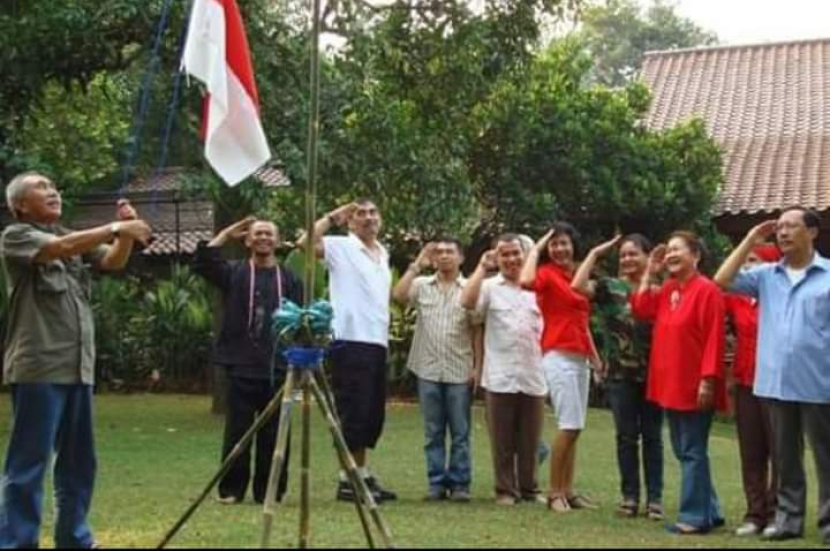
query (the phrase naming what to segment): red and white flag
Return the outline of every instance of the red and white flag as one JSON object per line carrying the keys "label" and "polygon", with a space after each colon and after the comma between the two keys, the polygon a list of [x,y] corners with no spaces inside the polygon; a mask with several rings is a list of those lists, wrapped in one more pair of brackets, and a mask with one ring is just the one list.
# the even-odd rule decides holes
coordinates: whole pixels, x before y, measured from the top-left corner
{"label": "red and white flag", "polygon": [[203,128],[205,136],[205,156],[213,168],[228,185],[234,186],[250,175],[270,159],[271,155],[259,116],[259,102],[247,40],[240,12],[235,0],[195,0],[182,60],[183,69],[206,85],[208,93],[205,102]]}

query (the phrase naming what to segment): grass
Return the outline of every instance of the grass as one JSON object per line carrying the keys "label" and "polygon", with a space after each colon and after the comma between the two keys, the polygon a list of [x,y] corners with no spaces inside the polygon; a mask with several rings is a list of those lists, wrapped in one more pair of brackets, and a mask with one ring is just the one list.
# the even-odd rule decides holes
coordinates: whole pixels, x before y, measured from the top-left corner
{"label": "grass", "polygon": [[[493,504],[489,444],[480,408],[475,409],[473,502],[465,505],[446,503],[430,504],[420,501],[426,490],[421,418],[416,405],[390,405],[385,434],[370,462],[385,484],[399,493],[400,501],[381,507],[398,547],[752,547],[759,541],[738,539],[727,529],[700,538],[667,535],[660,524],[641,519],[622,519],[614,516],[618,487],[613,427],[609,412],[593,409],[579,448],[577,488],[602,503],[599,511],[553,515],[537,504],[502,509]],[[98,540],[103,547],[153,547],[202,489],[218,466],[223,419],[209,414],[209,398],[173,395],[97,396],[96,401],[96,428],[99,470],[91,520]],[[336,457],[322,419],[315,412],[312,452],[313,481],[312,544],[317,547],[361,547],[366,545],[353,506],[334,502]],[[261,510],[250,502],[230,507],[208,500],[172,542],[173,547],[256,547],[260,536]],[[711,455],[716,484],[731,528],[740,522],[744,505],[734,427],[716,424],[711,442]],[[277,511],[274,546],[296,546],[298,533],[299,427],[295,426],[295,445],[287,504]],[[666,503],[669,515],[676,513],[679,470],[666,442]],[[794,544],[809,547],[819,543],[815,522],[815,475],[810,457],[808,530],[805,539]],[[6,446],[10,413],[8,396],[0,396],[0,446]],[[44,545],[51,545],[52,509],[50,496],[45,507]],[[547,463],[539,479],[546,485]]]}

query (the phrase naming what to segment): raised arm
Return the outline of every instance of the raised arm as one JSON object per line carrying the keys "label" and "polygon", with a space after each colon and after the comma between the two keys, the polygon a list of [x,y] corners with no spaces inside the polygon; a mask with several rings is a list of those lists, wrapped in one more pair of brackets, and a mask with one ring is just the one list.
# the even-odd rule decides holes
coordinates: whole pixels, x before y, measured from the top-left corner
{"label": "raised arm", "polygon": [[432,264],[433,253],[435,245],[434,243],[428,243],[420,252],[415,261],[411,263],[392,291],[392,296],[395,301],[404,306],[408,305],[410,298],[410,292],[415,278],[425,269],[429,268]]}
{"label": "raised arm", "polygon": [[[340,207],[329,213],[315,222],[314,229],[314,234],[312,237],[312,243],[317,258],[324,258],[323,237],[334,227],[339,227],[346,224],[354,212],[358,208],[354,202]],[[297,242],[298,247],[305,249],[308,245],[308,237],[304,232]]]}
{"label": "raised arm", "polygon": [[618,235],[612,239],[591,249],[582,262],[577,270],[571,283],[572,289],[588,297],[593,297],[594,291],[590,282],[590,275],[598,260],[619,244],[622,239],[623,235]]}
{"label": "raised arm", "polygon": [[663,272],[665,262],[666,246],[662,244],[654,248],[649,256],[646,272],[641,281],[639,288],[631,295],[629,300],[631,305],[632,313],[636,318],[644,320],[653,320],[657,312],[658,293],[655,289],[652,282]]}
{"label": "raised arm", "polygon": [[496,260],[496,250],[489,250],[483,254],[478,265],[473,273],[468,280],[461,293],[460,300],[462,307],[469,310],[473,310],[476,308],[481,290],[481,286],[489,271],[495,269],[497,265]]}
{"label": "raised arm", "polygon": [[719,268],[713,279],[721,288],[727,289],[731,284],[754,247],[763,244],[769,237],[775,233],[777,224],[776,220],[770,220],[757,225],[750,230],[740,244],[736,247]]}
{"label": "raised arm", "polygon": [[528,253],[521,271],[519,282],[521,287],[528,289],[532,289],[536,278],[536,273],[539,257],[553,234],[554,230],[550,230],[538,241],[534,245]]}
{"label": "raised arm", "polygon": [[64,236],[56,237],[42,247],[34,260],[37,263],[46,263],[52,260],[86,254],[118,237],[108,249],[100,263],[100,267],[105,270],[118,269],[123,266],[130,253],[134,241],[146,242],[150,235],[150,227],[143,221],[136,220],[127,222],[119,222],[100,226],[86,230],[72,232]]}

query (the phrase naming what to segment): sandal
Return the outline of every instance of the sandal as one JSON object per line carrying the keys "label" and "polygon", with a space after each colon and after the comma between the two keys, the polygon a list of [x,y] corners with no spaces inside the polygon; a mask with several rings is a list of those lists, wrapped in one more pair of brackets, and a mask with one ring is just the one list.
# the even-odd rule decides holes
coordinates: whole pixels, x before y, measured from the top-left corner
{"label": "sandal", "polygon": [[557,495],[548,497],[547,504],[547,508],[551,511],[558,513],[565,513],[570,511],[571,507],[568,501],[564,495]]}
{"label": "sandal", "polygon": [[639,507],[637,502],[632,500],[624,500],[617,506],[617,514],[622,517],[632,518],[637,516],[638,514]]}
{"label": "sandal", "polygon": [[567,497],[567,501],[571,509],[578,509],[595,510],[599,508],[599,507],[586,497],[578,494],[574,494],[574,495]]}
{"label": "sandal", "polygon": [[709,532],[709,528],[698,527],[678,522],[674,524],[666,525],[666,531],[673,534],[685,536],[696,535],[703,535]]}
{"label": "sandal", "polygon": [[648,519],[656,521],[660,521],[664,520],[665,516],[664,510],[662,504],[658,503],[649,503],[646,508],[646,513]]}

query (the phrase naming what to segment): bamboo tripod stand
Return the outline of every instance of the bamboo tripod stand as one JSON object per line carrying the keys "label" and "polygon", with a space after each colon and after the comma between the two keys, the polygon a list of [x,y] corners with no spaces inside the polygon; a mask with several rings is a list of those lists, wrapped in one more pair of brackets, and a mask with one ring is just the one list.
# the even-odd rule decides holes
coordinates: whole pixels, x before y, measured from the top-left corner
{"label": "bamboo tripod stand", "polygon": [[278,437],[273,456],[266,495],[263,507],[263,528],[260,543],[263,548],[269,547],[273,525],[278,485],[285,462],[295,389],[301,393],[302,422],[301,437],[301,475],[299,548],[310,548],[310,468],[311,458],[310,449],[312,396],[331,431],[341,468],[346,472],[356,497],[355,506],[369,548],[377,548],[370,521],[374,524],[385,548],[394,548],[391,534],[380,514],[378,504],[358,471],[357,466],[346,444],[334,406],[331,391],[325,376],[319,368],[300,368],[289,366],[285,384],[260,414],[245,434],[237,443],[203,491],[162,539],[157,548],[163,550],[200,506],[242,453],[252,442],[257,432],[280,410]]}

